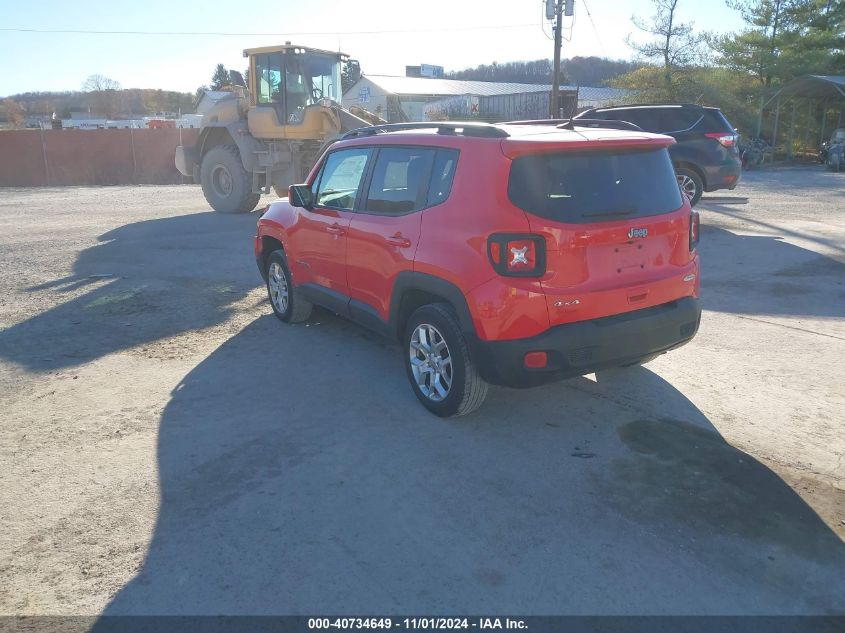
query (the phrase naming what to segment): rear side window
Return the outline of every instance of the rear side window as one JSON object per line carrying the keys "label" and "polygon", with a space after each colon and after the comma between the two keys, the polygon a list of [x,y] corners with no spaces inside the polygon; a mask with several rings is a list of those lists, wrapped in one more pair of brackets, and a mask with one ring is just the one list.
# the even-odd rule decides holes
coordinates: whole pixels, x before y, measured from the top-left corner
{"label": "rear side window", "polygon": [[398,215],[416,211],[426,206],[429,179],[436,150],[428,148],[408,148],[404,147],[394,148],[383,147],[379,150],[373,170],[368,196],[362,211],[381,214]]}
{"label": "rear side window", "polygon": [[625,121],[635,124],[645,131],[650,132],[654,132],[658,131],[659,125],[657,114],[654,109],[644,108],[632,108],[628,109],[616,109],[603,111],[600,117],[606,120],[616,120]]}
{"label": "rear side window", "polygon": [[734,131],[732,127],[722,112],[717,109],[704,109],[704,118],[697,128],[706,133],[733,133]]}
{"label": "rear side window", "polygon": [[687,130],[694,126],[701,120],[703,113],[702,109],[694,108],[660,108],[658,111],[658,129],[662,132],[674,132]]}
{"label": "rear side window", "polygon": [[437,153],[433,168],[428,198],[428,205],[431,206],[438,204],[446,200],[449,195],[453,181],[458,158],[458,150],[453,150],[439,149]]}
{"label": "rear side window", "polygon": [[512,202],[525,211],[554,221],[577,224],[658,215],[676,210],[682,206],[682,198],[667,149],[655,150],[543,154],[519,157],[512,162],[509,183],[509,195]]}

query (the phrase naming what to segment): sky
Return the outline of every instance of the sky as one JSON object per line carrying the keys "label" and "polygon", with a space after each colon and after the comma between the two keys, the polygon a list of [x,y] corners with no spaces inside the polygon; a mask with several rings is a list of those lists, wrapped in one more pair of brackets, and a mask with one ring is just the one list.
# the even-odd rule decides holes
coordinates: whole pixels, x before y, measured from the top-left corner
{"label": "sky", "polygon": [[[242,71],[247,66],[241,50],[291,41],[295,44],[341,51],[360,61],[365,74],[403,75],[405,65],[436,64],[453,71],[485,63],[552,58],[553,50],[550,25],[544,19],[543,0],[488,0],[482,3],[453,0],[252,0],[236,3],[147,0],[121,6],[114,2],[42,0],[34,11],[31,5],[11,0],[0,0],[0,59],[5,60],[0,75],[0,95],[43,90],[78,90],[89,75],[101,74],[119,82],[124,88],[157,88],[194,92],[198,86],[209,82],[216,63]],[[651,0],[575,0],[575,18],[566,22],[563,58],[592,55],[631,59],[633,54],[624,41],[629,32],[641,38],[631,21],[632,14],[645,17],[654,13]],[[738,30],[743,26],[738,13],[725,5],[724,0],[680,0],[679,11],[681,20],[694,22],[697,29],[725,32]],[[220,33],[211,35],[110,34],[19,32],[7,29]]]}

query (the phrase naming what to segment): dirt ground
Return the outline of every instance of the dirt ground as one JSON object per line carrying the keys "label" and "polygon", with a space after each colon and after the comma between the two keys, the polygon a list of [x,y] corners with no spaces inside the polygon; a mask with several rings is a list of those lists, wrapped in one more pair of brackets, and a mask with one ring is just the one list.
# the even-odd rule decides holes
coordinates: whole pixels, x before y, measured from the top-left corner
{"label": "dirt ground", "polygon": [[210,214],[198,188],[190,186],[0,190],[0,614],[316,614],[322,613],[657,614],[845,614],[845,367],[845,176],[806,168],[748,172],[736,191],[708,195],[701,201],[704,319],[694,342],[639,369],[613,371],[529,390],[495,389],[482,411],[464,420],[439,420],[423,411],[408,388],[397,346],[321,310],[305,325],[285,326],[272,317],[250,249],[256,217]]}

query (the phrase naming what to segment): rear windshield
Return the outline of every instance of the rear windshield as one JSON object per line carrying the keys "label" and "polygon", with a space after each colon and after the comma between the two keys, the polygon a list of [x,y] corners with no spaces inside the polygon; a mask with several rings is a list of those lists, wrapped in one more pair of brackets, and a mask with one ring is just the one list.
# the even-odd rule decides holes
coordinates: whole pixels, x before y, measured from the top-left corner
{"label": "rear windshield", "polygon": [[513,203],[527,212],[552,220],[568,223],[583,223],[658,215],[677,210],[682,204],[681,195],[667,150],[663,148],[657,150],[614,152],[605,151],[532,155],[516,158],[512,164],[509,183],[509,196]]}

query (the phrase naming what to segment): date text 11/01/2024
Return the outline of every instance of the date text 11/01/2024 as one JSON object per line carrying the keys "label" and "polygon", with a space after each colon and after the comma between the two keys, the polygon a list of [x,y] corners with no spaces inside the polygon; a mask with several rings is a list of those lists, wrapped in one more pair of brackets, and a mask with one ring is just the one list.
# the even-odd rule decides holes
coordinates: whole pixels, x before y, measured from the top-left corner
{"label": "date text 11/01/2024", "polygon": [[350,630],[375,629],[441,630],[447,629],[512,630],[523,630],[528,628],[524,620],[507,618],[460,618],[423,617],[419,618],[403,618],[399,619],[385,618],[308,618],[308,628],[313,630],[324,629],[346,629]]}

